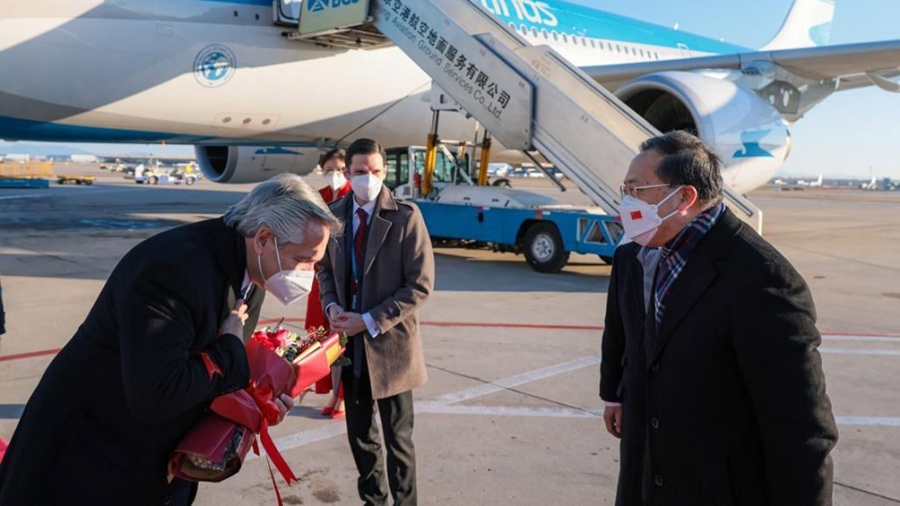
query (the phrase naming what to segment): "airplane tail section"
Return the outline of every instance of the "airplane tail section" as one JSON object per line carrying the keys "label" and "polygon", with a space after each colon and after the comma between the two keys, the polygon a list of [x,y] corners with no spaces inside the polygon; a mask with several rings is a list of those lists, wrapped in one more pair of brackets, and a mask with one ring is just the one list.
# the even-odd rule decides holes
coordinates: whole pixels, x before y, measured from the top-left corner
{"label": "airplane tail section", "polygon": [[776,35],[762,50],[770,50],[822,46],[829,43],[836,0],[795,0],[780,30]]}

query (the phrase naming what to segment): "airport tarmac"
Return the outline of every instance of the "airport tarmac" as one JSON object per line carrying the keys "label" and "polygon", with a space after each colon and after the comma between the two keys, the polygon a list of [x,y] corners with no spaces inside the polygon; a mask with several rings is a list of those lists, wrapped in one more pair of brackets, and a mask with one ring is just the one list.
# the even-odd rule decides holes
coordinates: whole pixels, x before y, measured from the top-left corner
{"label": "airport tarmac", "polygon": [[[613,504],[618,465],[618,442],[604,431],[598,394],[600,340],[610,268],[596,258],[573,255],[570,265],[558,275],[538,274],[527,267],[521,256],[476,250],[438,248],[435,292],[421,313],[429,383],[415,392],[419,495],[422,504]],[[839,424],[840,440],[835,450],[835,505],[884,505],[900,503],[900,390],[896,379],[900,356],[900,193],[821,190],[791,193],[759,189],[750,196],[765,212],[765,235],[798,268],[810,285],[817,305],[827,386]],[[27,399],[56,350],[63,346],[83,319],[117,260],[135,243],[166,228],[220,214],[251,187],[246,185],[143,186],[99,170],[60,167],[56,171],[98,174],[98,181],[90,187],[52,185],[48,190],[0,190],[0,266],[8,329],[0,345],[0,436],[10,438]],[[272,434],[301,482],[289,488],[278,480],[286,504],[356,504],[355,468],[345,438],[344,424],[318,415],[326,396],[309,395]],[[275,503],[265,459],[251,459],[237,476],[218,484],[203,484],[196,505],[255,505]],[[286,319],[301,328],[306,304],[286,308],[270,300],[263,308],[263,320]],[[513,185],[552,193],[546,180],[513,180]],[[569,191],[561,197],[573,203],[584,197]],[[322,178],[311,175],[310,184],[322,186]]]}

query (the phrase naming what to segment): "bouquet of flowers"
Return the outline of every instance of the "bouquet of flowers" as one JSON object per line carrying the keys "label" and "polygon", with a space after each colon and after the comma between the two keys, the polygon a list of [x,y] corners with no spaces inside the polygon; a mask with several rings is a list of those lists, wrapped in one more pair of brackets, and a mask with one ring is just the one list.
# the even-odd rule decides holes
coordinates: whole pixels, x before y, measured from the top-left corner
{"label": "bouquet of flowers", "polygon": [[[310,329],[308,334],[300,336],[279,326],[272,329],[266,328],[256,331],[245,346],[250,370],[250,384],[247,388],[216,398],[211,405],[210,410],[177,446],[169,464],[169,479],[176,477],[193,481],[222,481],[238,472],[251,446],[258,455],[255,436],[259,435],[263,447],[288,484],[297,479],[275,446],[268,432],[268,426],[276,422],[279,416],[279,410],[275,401],[283,392],[296,398],[317,381],[330,374],[330,367],[340,358],[345,342],[336,334],[328,335],[323,328]],[[222,372],[209,360],[205,360],[210,376]]]}

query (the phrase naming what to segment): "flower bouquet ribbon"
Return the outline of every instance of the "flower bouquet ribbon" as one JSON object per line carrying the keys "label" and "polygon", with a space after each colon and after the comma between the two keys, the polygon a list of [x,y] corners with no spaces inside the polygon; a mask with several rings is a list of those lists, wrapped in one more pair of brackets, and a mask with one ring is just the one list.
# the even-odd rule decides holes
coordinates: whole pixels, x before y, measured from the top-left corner
{"label": "flower bouquet ribbon", "polygon": [[[192,481],[221,481],[237,473],[251,446],[258,455],[255,438],[258,434],[264,450],[288,485],[298,480],[275,445],[267,428],[278,421],[279,410],[275,400],[284,392],[295,398],[317,381],[330,374],[330,367],[340,356],[343,350],[338,334],[326,335],[323,329],[314,330],[302,338],[281,328],[271,331],[264,329],[256,332],[246,344],[251,379],[249,387],[215,398],[209,411],[187,434],[177,446],[169,464],[169,479],[176,477]],[[209,360],[207,368],[210,375],[216,374],[219,368]]]}

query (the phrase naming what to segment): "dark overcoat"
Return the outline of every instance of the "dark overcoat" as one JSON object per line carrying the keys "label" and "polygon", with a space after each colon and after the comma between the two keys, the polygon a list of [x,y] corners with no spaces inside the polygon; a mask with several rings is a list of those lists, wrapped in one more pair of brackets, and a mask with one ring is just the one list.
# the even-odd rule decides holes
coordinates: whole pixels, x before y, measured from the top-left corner
{"label": "dark overcoat", "polygon": [[[242,337],[217,334],[221,323],[231,310],[242,283],[246,267],[245,240],[218,218],[172,229],[145,240],[129,252],[114,269],[85,321],[48,367],[25,408],[0,469],[0,504],[7,505],[125,505],[164,504],[167,491],[167,462],[180,438],[195,424],[215,397],[247,386],[249,373]],[[257,322],[264,291],[258,289],[249,302],[250,317],[244,328],[250,333]],[[199,353],[205,352],[223,371],[211,377]]]}
{"label": "dark overcoat", "polygon": [[601,397],[606,401],[622,401],[624,418],[617,505],[641,504],[643,491],[651,505],[814,505],[831,503],[833,465],[829,453],[837,439],[837,429],[825,388],[812,295],[803,279],[780,253],[727,210],[694,250],[666,298],[663,317],[654,334],[645,333],[645,323],[651,325],[643,306],[643,269],[636,256],[640,246],[632,243],[619,247],[614,258],[602,346]]}

